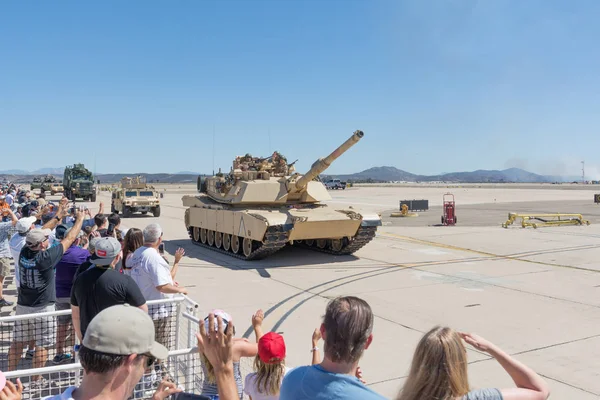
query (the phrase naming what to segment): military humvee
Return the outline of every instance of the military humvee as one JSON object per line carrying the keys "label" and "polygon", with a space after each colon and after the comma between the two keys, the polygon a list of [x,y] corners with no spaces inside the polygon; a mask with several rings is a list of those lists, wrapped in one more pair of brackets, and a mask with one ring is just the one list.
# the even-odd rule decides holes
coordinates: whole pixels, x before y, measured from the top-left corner
{"label": "military humvee", "polygon": [[112,193],[111,211],[114,213],[123,213],[123,217],[130,217],[133,213],[138,212],[144,215],[151,211],[155,218],[160,216],[160,205],[159,194],[154,187],[147,184],[145,177],[138,176],[134,178],[126,177],[121,180],[121,186]]}

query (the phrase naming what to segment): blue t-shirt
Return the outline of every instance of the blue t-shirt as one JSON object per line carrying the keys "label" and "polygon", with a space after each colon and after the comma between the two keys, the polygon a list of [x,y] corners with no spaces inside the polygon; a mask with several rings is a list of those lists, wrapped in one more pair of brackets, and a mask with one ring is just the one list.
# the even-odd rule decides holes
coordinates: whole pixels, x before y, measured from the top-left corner
{"label": "blue t-shirt", "polygon": [[325,370],[319,365],[312,365],[295,368],[288,372],[284,377],[280,391],[280,400],[300,400],[317,399],[328,400],[333,399],[346,400],[380,400],[385,398],[372,390],[360,382],[358,378],[349,375],[332,373]]}

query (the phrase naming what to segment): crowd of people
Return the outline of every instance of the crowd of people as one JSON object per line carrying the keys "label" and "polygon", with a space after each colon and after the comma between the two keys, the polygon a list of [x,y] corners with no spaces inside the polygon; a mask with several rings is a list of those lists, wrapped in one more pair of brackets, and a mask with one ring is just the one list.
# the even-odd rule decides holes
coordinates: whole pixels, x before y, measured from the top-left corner
{"label": "crowd of people", "polygon": [[[48,349],[55,349],[54,364],[73,362],[75,347],[67,345],[69,331],[73,330],[80,344],[78,357],[85,372],[81,383],[52,398],[57,400],[128,399],[148,374],[158,383],[151,399],[161,400],[182,391],[170,378],[166,361],[171,343],[174,308],[170,302],[148,306],[148,301],[172,298],[176,294],[188,294],[175,280],[178,266],[185,252],[178,248],[172,267],[161,252],[163,235],[160,225],[153,223],[142,229],[123,229],[118,214],[104,215],[103,204],[94,216],[87,208],[71,206],[65,197],[55,204],[13,186],[4,187],[0,195],[0,273],[2,281],[10,275],[11,261],[15,266],[15,281],[18,293],[16,315],[33,315],[56,310],[72,310],[71,316],[35,317],[16,321],[8,358],[9,370],[15,370],[23,357],[32,357],[33,368],[41,368],[49,359]],[[231,316],[225,310],[212,310],[200,324],[197,339],[204,379],[199,398],[214,400],[239,400],[246,394],[251,400],[366,399],[384,399],[381,395],[369,387],[363,378],[360,361],[374,340],[374,316],[370,305],[361,298],[346,295],[329,301],[321,324],[311,335],[310,363],[302,366],[286,365],[287,347],[283,336],[275,332],[263,332],[264,313],[259,309],[251,318],[256,341],[235,337],[235,327]],[[540,376],[490,342],[474,334],[458,332],[449,327],[436,326],[424,335],[417,345],[408,374],[397,395],[396,400],[540,400],[549,397],[548,385]],[[515,387],[470,389],[466,345],[491,356],[502,366],[514,382]],[[0,399],[19,399],[23,390],[21,382],[6,382],[0,394]],[[243,377],[240,365],[242,358],[253,359],[254,372]],[[28,384],[31,388],[48,388],[48,382],[40,376],[34,376]],[[3,297],[0,285],[0,307],[13,305]],[[324,341],[321,356],[319,341]]]}

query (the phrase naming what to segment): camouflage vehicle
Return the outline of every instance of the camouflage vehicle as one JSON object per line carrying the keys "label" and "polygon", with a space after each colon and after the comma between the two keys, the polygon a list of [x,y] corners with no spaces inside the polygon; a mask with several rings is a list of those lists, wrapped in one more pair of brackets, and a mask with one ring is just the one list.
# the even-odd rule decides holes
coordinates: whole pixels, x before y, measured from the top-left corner
{"label": "camouflage vehicle", "polygon": [[64,188],[61,181],[53,183],[50,185],[50,189],[51,195],[54,195],[58,193],[62,193],[64,192]]}
{"label": "camouflage vehicle", "polygon": [[53,195],[57,193],[62,193],[63,191],[63,187],[61,183],[52,175],[46,175],[46,176],[42,178],[42,181],[40,189],[45,192],[50,192],[52,196]]}
{"label": "camouflage vehicle", "polygon": [[35,176],[37,177],[34,177],[31,184],[30,185],[30,189],[32,190],[37,189],[41,189],[42,185],[42,178]]}
{"label": "camouflage vehicle", "polygon": [[325,186],[317,177],[335,160],[363,137],[363,131],[356,131],[353,135],[326,158],[317,160],[306,174],[302,175],[294,172],[292,164],[287,164],[287,160],[276,152],[269,158],[254,158],[248,154],[242,157],[237,157],[229,174],[220,173],[213,177],[199,177],[199,195],[186,196],[182,198],[183,205],[188,207],[185,212],[185,225],[193,243],[240,259],[255,260],[269,256],[288,244],[337,255],[352,254],[364,246],[375,237],[377,227],[382,225],[380,215],[372,212],[363,212],[353,207],[332,207],[322,202],[332,199]]}
{"label": "camouflage vehicle", "polygon": [[64,195],[69,199],[74,201],[77,198],[82,198],[89,201],[96,202],[96,188],[94,182],[94,178],[91,172],[85,168],[84,164],[75,164],[72,166],[67,166],[64,171],[63,181]]}
{"label": "camouflage vehicle", "polygon": [[148,185],[145,178],[139,176],[135,178],[124,177],[121,181],[121,186],[112,193],[111,212],[117,213],[123,213],[123,217],[129,217],[134,213],[139,212],[144,215],[151,211],[155,218],[160,216],[160,205],[159,194],[153,186]]}

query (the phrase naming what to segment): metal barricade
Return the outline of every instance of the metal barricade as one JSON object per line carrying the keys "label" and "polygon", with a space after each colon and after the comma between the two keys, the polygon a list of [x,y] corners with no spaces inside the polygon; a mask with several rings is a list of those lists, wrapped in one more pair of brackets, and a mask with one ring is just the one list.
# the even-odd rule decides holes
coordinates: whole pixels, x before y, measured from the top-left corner
{"label": "metal barricade", "polygon": [[[161,380],[166,379],[173,382],[186,393],[199,393],[201,388],[201,372],[197,358],[198,348],[194,348],[174,350],[169,352],[169,356],[165,363],[165,370],[152,369],[146,372],[134,389],[131,399],[150,399],[159,385]],[[18,378],[23,382],[26,387],[23,393],[23,399],[32,400],[60,394],[72,386],[78,386],[83,376],[83,370],[80,363],[69,364],[35,369],[19,370],[4,373],[5,377],[14,381]],[[44,387],[30,388],[28,384],[32,381],[32,377],[39,375],[48,383]]]}
{"label": "metal barricade", "polygon": [[[67,341],[63,351],[71,353],[71,358],[55,365],[56,345],[48,345],[42,368],[33,368],[33,358],[23,353],[28,347],[33,346],[33,353],[40,350],[29,339],[56,342],[56,337],[52,337],[52,327],[56,336],[60,317],[64,323],[70,322],[71,310],[63,310],[29,314],[0,317],[0,370],[4,371],[7,378],[21,378],[25,388],[22,398],[35,399],[55,394],[73,385],[78,385],[83,372],[80,365],[77,361],[74,346],[77,341],[72,327],[67,332]],[[191,353],[195,345],[197,327],[193,327],[194,319],[181,320],[183,314],[194,317],[198,311],[198,304],[186,296],[177,296],[172,299],[152,300],[147,302],[149,313],[154,322],[156,339],[170,350],[170,360],[151,376],[145,377],[139,385],[156,387],[165,373],[174,378],[181,376],[185,378],[182,382],[193,381],[185,376],[186,369],[194,370],[194,358]],[[9,347],[18,342],[23,349],[11,362],[17,368],[9,368]],[[183,389],[194,388],[187,383]],[[177,362],[174,362],[171,356],[176,357]],[[38,376],[42,379],[31,379]],[[174,381],[180,385],[179,380]]]}

